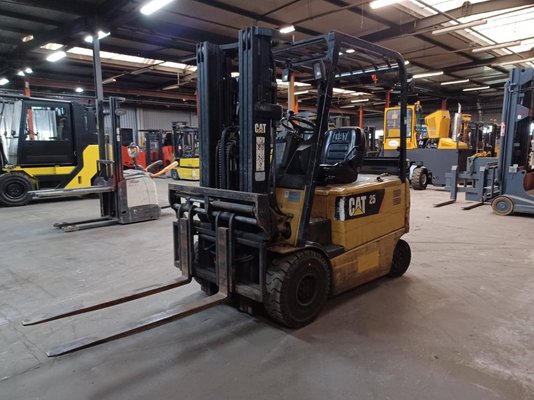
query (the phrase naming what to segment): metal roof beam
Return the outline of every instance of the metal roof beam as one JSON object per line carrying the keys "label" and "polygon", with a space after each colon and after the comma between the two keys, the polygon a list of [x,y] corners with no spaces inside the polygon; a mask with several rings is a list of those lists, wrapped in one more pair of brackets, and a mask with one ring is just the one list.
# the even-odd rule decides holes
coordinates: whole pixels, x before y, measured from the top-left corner
{"label": "metal roof beam", "polygon": [[88,16],[94,16],[96,11],[96,5],[88,1],[80,0],[2,0],[5,2],[15,4],[18,6],[26,6],[31,7],[62,12],[74,15],[87,17]]}
{"label": "metal roof beam", "polygon": [[24,21],[24,22],[28,21],[36,23],[48,25],[53,26],[58,26],[62,24],[56,20],[40,17],[6,10],[0,10],[0,15],[3,16]]}

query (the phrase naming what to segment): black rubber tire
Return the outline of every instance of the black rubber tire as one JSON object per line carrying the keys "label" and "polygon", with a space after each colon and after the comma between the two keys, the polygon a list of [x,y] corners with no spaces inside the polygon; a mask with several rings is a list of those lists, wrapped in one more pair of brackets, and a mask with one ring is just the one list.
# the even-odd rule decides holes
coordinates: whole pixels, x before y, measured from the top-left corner
{"label": "black rubber tire", "polygon": [[493,200],[491,205],[494,212],[496,214],[500,216],[507,216],[513,213],[513,211],[514,207],[513,202],[509,197],[503,196],[498,196]]}
{"label": "black rubber tire", "polygon": [[299,328],[311,323],[318,315],[322,309],[328,297],[330,290],[330,271],[327,259],[320,253],[310,250],[301,250],[289,255],[273,260],[266,273],[266,293],[264,299],[264,306],[269,317],[282,325],[291,328]]}
{"label": "black rubber tire", "polygon": [[399,239],[395,247],[393,254],[392,264],[388,276],[393,277],[399,277],[403,275],[407,270],[410,264],[411,260],[411,250],[409,245],[404,239]]}
{"label": "black rubber tire", "polygon": [[0,205],[5,206],[22,206],[27,204],[31,201],[31,196],[28,192],[34,189],[33,183],[29,177],[20,173],[10,172],[12,173],[6,173],[0,176]]}
{"label": "black rubber tire", "polygon": [[180,180],[180,179],[177,169],[172,169],[170,174],[172,179],[175,180]]}
{"label": "black rubber tire", "polygon": [[427,188],[428,182],[428,175],[426,169],[419,167],[414,169],[412,176],[411,182],[413,190],[424,190]]}

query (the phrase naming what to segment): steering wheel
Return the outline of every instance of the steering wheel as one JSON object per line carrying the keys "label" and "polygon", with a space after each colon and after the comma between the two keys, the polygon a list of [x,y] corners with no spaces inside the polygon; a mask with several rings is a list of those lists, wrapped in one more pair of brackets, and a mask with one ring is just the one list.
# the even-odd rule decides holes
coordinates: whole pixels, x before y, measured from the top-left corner
{"label": "steering wheel", "polygon": [[306,119],[299,117],[294,116],[294,114],[290,114],[289,116],[281,120],[281,125],[288,130],[297,131],[301,135],[305,133],[305,131],[314,130],[315,128],[315,123]]}

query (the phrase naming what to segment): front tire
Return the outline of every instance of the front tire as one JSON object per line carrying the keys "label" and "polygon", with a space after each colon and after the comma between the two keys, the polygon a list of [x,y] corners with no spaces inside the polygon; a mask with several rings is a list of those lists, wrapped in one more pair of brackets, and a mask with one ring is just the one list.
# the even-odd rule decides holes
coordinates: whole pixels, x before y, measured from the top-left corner
{"label": "front tire", "polygon": [[311,250],[302,250],[295,253],[273,260],[266,273],[266,292],[264,303],[267,314],[275,321],[289,328],[300,328],[312,322],[318,315],[322,309],[328,297],[330,290],[330,273],[328,261],[322,254]]}
{"label": "front tire", "polygon": [[34,189],[33,183],[29,177],[20,173],[10,172],[12,173],[6,173],[0,176],[0,205],[9,207],[14,206],[22,206],[28,204],[31,199],[29,192]]}
{"label": "front tire", "polygon": [[172,169],[170,174],[172,179],[175,180],[180,180],[180,179],[177,169]]}
{"label": "front tire", "polygon": [[402,239],[399,239],[395,247],[393,254],[392,264],[388,276],[393,277],[399,277],[403,275],[407,270],[410,264],[411,260],[411,251],[410,247],[408,243]]}
{"label": "front tire", "polygon": [[495,214],[502,216],[507,216],[513,213],[513,201],[509,198],[505,196],[497,196],[493,201],[491,205],[493,210]]}
{"label": "front tire", "polygon": [[426,169],[419,167],[413,171],[411,182],[413,190],[425,190],[428,184],[428,175]]}

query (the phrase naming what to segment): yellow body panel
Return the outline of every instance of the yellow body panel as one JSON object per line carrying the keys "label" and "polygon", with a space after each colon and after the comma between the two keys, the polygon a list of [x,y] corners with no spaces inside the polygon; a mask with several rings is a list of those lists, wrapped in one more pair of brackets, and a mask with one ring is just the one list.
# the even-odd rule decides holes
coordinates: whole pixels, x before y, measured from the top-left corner
{"label": "yellow body panel", "polygon": [[191,168],[177,167],[176,169],[181,180],[189,180],[198,181],[200,178],[200,172],[199,168]]}
{"label": "yellow body panel", "polygon": [[439,110],[432,113],[425,117],[425,124],[427,128],[428,137],[431,139],[442,138],[449,138],[450,125],[451,121],[450,114],[448,110]]}
{"label": "yellow body panel", "polygon": [[[97,174],[98,145],[89,145],[83,150],[82,157],[83,165],[79,172],[68,182],[65,188],[78,188],[91,186],[91,179]],[[70,175],[76,168],[76,166],[57,166],[35,167],[23,167],[17,166],[9,171],[21,171],[38,181],[40,175]]]}
{"label": "yellow body panel", "polygon": [[465,142],[461,142],[461,141],[457,142],[450,138],[440,138],[438,145],[438,149],[462,149],[466,150],[470,147]]}

